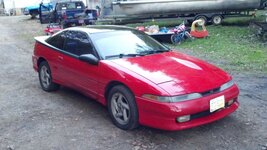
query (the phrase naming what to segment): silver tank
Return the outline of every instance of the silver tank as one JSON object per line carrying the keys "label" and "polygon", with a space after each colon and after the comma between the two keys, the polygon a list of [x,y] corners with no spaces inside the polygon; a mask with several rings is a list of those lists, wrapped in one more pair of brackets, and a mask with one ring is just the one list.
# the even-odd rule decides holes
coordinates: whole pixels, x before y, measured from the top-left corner
{"label": "silver tank", "polygon": [[102,9],[103,11],[102,16],[107,17],[119,17],[117,18],[123,17],[140,16],[144,15],[165,14],[174,14],[197,13],[221,12],[230,11],[234,11],[251,10],[260,8],[261,0],[119,0],[102,0],[103,4],[104,4]]}

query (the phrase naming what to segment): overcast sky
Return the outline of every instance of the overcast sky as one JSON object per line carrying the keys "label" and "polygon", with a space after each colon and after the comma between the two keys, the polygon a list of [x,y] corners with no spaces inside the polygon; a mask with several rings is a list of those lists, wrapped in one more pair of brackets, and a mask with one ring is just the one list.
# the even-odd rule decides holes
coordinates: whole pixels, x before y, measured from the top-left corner
{"label": "overcast sky", "polygon": [[[40,4],[40,3],[42,0],[4,0],[5,6],[5,7],[7,10],[15,7],[16,8],[23,8],[29,6],[36,5]],[[44,4],[45,3],[50,2],[50,0],[43,0]],[[84,2],[86,6],[86,0],[81,0],[84,1]],[[1,0],[0,1],[1,3]]]}
{"label": "overcast sky", "polygon": [[15,8],[13,7],[18,8],[22,8],[33,5],[39,4],[41,1],[42,0],[4,0],[5,6],[6,9]]}
{"label": "overcast sky", "polygon": [[6,6],[7,5],[12,5],[10,6],[15,5],[16,8],[21,8],[31,5],[39,4],[41,1],[42,0],[4,0]]}

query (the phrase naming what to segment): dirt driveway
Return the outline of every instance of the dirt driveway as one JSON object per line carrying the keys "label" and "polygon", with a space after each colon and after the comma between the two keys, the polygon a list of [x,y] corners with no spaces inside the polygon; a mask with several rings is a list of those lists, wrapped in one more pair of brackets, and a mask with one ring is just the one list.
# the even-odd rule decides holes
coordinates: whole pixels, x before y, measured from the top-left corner
{"label": "dirt driveway", "polygon": [[233,77],[238,84],[241,91],[239,99],[241,104],[240,108],[230,116],[211,124],[183,131],[169,132],[148,128],[143,126],[133,131],[124,131],[117,128],[112,124],[107,112],[106,108],[92,100],[72,90],[66,88],[62,88],[58,92],[48,93],[42,91],[39,85],[37,75],[32,68],[31,57],[34,43],[33,36],[42,35],[42,26],[34,20],[29,20],[24,16],[19,17],[0,17],[0,115],[0,149],[41,150],[69,150],[116,149],[120,150],[133,149],[155,149],[159,150],[164,149],[175,150],[179,149],[200,150],[228,149],[245,150],[267,150],[267,75],[255,75],[252,73],[233,73]]}

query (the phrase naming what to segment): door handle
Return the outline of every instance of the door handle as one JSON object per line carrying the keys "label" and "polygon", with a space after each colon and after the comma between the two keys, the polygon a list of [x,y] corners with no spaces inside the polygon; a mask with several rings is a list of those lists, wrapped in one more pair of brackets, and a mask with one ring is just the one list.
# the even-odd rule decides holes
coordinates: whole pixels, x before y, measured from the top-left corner
{"label": "door handle", "polygon": [[62,60],[61,61],[63,60],[63,56],[58,56],[58,60]]}

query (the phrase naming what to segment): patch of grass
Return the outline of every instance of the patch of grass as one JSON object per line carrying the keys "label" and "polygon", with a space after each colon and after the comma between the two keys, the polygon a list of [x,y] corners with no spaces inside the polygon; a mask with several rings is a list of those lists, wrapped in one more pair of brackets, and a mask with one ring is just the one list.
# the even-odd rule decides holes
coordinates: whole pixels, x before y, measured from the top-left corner
{"label": "patch of grass", "polygon": [[[246,17],[242,17],[226,18],[224,21],[222,26],[207,26],[209,33],[209,37],[204,39],[196,39],[192,41],[186,41],[181,44],[176,46],[170,44],[169,46],[183,52],[188,53],[195,56],[208,61],[228,71],[239,72],[241,71],[246,72],[261,72],[267,73],[267,44],[261,41],[250,31],[248,26],[251,21],[261,21],[265,20],[264,11],[258,11],[257,18]],[[175,26],[179,25],[182,21],[177,19],[171,19],[169,20],[163,20],[152,22],[148,22],[141,24],[128,24],[128,26],[134,27],[142,25],[144,26],[151,25],[159,25],[160,28],[164,26],[168,27]]]}
{"label": "patch of grass", "polygon": [[215,64],[229,71],[240,71],[263,72],[267,72],[267,45],[258,40],[254,35],[250,32],[248,27],[226,26],[208,26],[207,28],[209,32],[209,37],[205,39],[196,39],[192,42],[186,41],[180,45],[176,46],[171,46],[177,49],[188,49],[192,50],[194,55],[199,56],[210,61]]}
{"label": "patch of grass", "polygon": [[265,16],[263,15],[258,14],[256,18],[250,17],[239,17],[225,18],[222,24],[223,25],[227,26],[228,25],[229,25],[234,26],[232,25],[239,26],[247,26],[250,22],[255,21],[261,21],[265,20]]}

